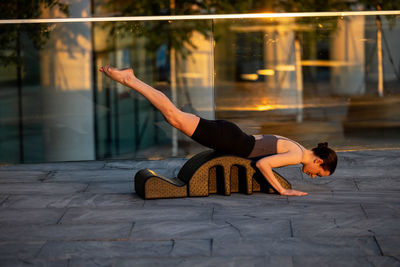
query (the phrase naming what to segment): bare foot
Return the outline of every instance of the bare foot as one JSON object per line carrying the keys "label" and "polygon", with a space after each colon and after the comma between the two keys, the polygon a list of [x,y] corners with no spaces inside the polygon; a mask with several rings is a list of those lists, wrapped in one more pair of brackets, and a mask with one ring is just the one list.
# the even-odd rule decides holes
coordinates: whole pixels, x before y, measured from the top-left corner
{"label": "bare foot", "polygon": [[101,68],[100,67],[99,71],[104,73],[109,77],[114,80],[124,85],[128,85],[129,82],[134,80],[137,77],[135,77],[133,69],[128,69],[120,70],[116,68],[109,66],[105,66]]}

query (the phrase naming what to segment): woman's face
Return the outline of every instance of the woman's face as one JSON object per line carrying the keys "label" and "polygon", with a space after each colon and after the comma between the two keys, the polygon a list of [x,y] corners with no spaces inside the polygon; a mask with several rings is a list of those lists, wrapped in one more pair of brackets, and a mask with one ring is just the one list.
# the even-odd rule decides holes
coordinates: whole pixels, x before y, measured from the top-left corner
{"label": "woman's face", "polygon": [[310,176],[312,177],[310,178],[314,178],[317,176],[322,177],[331,175],[330,174],[330,172],[322,168],[321,165],[323,162],[320,158],[316,159],[311,163],[304,165],[303,166],[302,171],[306,174]]}

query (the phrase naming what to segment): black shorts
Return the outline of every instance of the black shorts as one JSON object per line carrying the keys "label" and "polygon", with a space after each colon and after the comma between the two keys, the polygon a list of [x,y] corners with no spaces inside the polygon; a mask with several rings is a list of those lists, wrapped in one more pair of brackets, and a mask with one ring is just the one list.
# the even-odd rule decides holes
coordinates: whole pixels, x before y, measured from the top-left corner
{"label": "black shorts", "polygon": [[201,118],[196,129],[191,138],[195,141],[205,146],[220,152],[224,153],[231,154],[242,157],[247,157],[251,152],[253,148],[255,143],[255,139],[252,135],[248,135],[241,130],[237,125],[228,121],[222,120],[208,120]]}

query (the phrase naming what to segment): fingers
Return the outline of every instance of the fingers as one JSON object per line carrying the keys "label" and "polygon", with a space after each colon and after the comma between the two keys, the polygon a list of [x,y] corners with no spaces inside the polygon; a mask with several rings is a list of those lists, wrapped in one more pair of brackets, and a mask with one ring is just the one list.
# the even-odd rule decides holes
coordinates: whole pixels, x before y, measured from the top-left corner
{"label": "fingers", "polygon": [[304,196],[308,195],[308,193],[295,190],[288,190],[284,192],[283,191],[282,195],[291,196]]}
{"label": "fingers", "polygon": [[294,190],[293,193],[293,195],[298,196],[303,196],[308,195],[308,193],[300,191],[298,191]]}

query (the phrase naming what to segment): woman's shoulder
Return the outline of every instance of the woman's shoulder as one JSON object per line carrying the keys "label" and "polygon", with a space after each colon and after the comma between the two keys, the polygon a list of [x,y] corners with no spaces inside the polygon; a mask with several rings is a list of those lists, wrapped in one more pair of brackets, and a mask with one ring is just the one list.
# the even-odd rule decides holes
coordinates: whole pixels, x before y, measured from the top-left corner
{"label": "woman's shoulder", "polygon": [[[298,153],[302,155],[303,153],[306,149],[302,145],[295,141],[286,137],[275,135],[278,140],[279,141],[283,141],[283,142],[278,142],[278,151],[279,149],[279,144],[281,143],[282,145],[282,150],[289,149],[290,151],[291,152]],[[284,152],[286,152],[285,150]]]}
{"label": "woman's shoulder", "polygon": [[274,135],[277,139],[281,139],[289,141],[295,142],[295,141],[287,137],[282,136],[274,134],[273,137]]}

